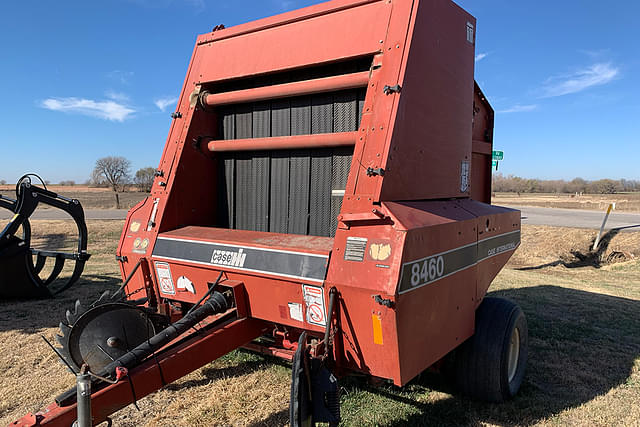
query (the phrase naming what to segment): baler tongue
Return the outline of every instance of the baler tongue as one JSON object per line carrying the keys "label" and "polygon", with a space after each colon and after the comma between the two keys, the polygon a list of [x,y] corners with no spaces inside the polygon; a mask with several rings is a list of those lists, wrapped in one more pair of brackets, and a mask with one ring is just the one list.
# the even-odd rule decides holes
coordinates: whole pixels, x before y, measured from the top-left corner
{"label": "baler tongue", "polygon": [[[25,298],[40,298],[49,297],[65,290],[75,283],[83,271],[85,262],[90,256],[87,252],[87,231],[82,207],[78,200],[65,198],[44,188],[33,186],[29,175],[24,175],[16,186],[16,199],[0,196],[0,206],[13,212],[14,216],[0,233],[0,299]],[[31,248],[31,228],[29,219],[40,202],[62,210],[69,214],[75,222],[78,231],[77,244],[77,252],[51,251]],[[75,264],[72,275],[61,284],[56,280],[62,271],[66,260],[73,260]],[[47,258],[53,258],[55,262],[51,270],[44,279],[39,276],[46,264]],[[21,228],[21,236],[18,235]]]}

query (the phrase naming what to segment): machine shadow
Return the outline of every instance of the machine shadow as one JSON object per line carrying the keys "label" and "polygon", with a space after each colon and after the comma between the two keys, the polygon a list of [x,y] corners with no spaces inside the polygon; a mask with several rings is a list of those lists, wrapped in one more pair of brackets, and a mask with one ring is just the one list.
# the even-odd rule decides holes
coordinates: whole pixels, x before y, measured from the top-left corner
{"label": "machine shadow", "polygon": [[16,299],[6,300],[0,299],[0,332],[9,331],[18,331],[30,334],[38,332],[43,328],[51,328],[58,327],[59,323],[65,318],[65,310],[73,308],[76,300],[80,300],[82,304],[88,305],[94,301],[106,290],[116,290],[121,283],[120,278],[109,275],[91,274],[83,274],[79,280],[71,288],[52,298],[38,299]]}
{"label": "machine shadow", "polygon": [[413,416],[388,423],[394,426],[419,425],[478,425],[486,423],[502,425],[529,425],[589,401],[626,382],[630,375],[636,358],[640,355],[640,301],[548,285],[495,292],[491,295],[505,297],[518,303],[527,316],[530,340],[527,372],[520,392],[513,400],[500,404],[477,402],[458,395],[440,374],[428,371],[409,384],[410,390],[423,388],[426,394],[433,390],[452,394],[452,396],[425,403],[400,396],[397,389],[370,389],[375,392],[412,406],[417,410]]}

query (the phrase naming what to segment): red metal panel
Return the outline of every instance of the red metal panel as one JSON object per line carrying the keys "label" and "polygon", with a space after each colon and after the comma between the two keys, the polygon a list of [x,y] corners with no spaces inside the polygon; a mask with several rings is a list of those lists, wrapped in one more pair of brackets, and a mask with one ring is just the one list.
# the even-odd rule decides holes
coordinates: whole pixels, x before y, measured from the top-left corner
{"label": "red metal panel", "polygon": [[492,108],[477,84],[478,83],[474,83],[474,91],[472,141],[472,148],[473,154],[471,168],[471,198],[475,200],[490,204],[491,202],[491,188],[492,184],[491,180],[492,170],[491,162],[492,158],[494,113]]}
{"label": "red metal panel", "polygon": [[[306,305],[303,295],[301,282],[267,275],[236,271],[224,269],[222,285],[224,285],[229,281],[243,282],[247,297],[247,313],[252,318],[259,319],[291,327],[299,328],[317,332],[324,332],[324,327],[308,323],[306,316]],[[191,264],[187,262],[177,261],[168,261],[174,282],[181,276],[187,277],[193,284],[197,292],[196,294],[184,291],[177,291],[175,295],[162,294],[163,297],[173,300],[195,303],[208,288],[208,284],[213,282],[219,277],[220,269]],[[289,304],[299,304],[302,309],[303,315],[302,320],[292,318],[289,306]]]}
{"label": "red metal panel", "polygon": [[[478,217],[478,242],[501,234],[512,232],[519,232],[521,228],[521,216],[520,211],[503,207],[490,205],[471,200],[461,200],[459,202],[464,208]],[[476,301],[479,303],[486,293],[492,281],[507,262],[513,253],[513,249],[502,254],[492,257],[486,260],[478,265],[476,296]],[[479,254],[480,258],[484,254]]]}
{"label": "red metal panel", "polygon": [[472,267],[447,278],[398,296],[396,309],[398,333],[398,356],[401,367],[401,378],[394,378],[395,385],[404,385],[425,369],[443,357],[473,334],[475,318],[475,290],[476,268]]}
{"label": "red metal panel", "polygon": [[235,230],[207,227],[189,226],[163,233],[162,237],[182,238],[203,241],[212,241],[273,249],[293,250],[318,254],[328,255],[332,246],[333,239],[328,237],[285,234],[244,230]]}
{"label": "red metal panel", "polygon": [[220,40],[280,26],[323,15],[372,3],[379,2],[385,0],[333,0],[304,8],[242,24],[216,31],[212,33],[201,35],[198,39],[198,44],[207,43],[211,41]]}
{"label": "red metal panel", "polygon": [[470,195],[472,199],[485,203],[491,203],[491,173],[492,163],[491,144],[474,141],[474,150],[472,154],[471,171],[471,190]]}
{"label": "red metal panel", "polygon": [[[369,289],[358,289],[351,286],[337,286],[340,296],[337,309],[339,326],[341,335],[335,342],[334,352],[338,369],[345,373],[352,371],[360,372],[381,378],[400,379],[400,368],[398,350],[398,341],[395,308],[389,308],[375,302],[374,297],[377,294]],[[380,320],[381,336],[376,339],[373,324],[373,316]],[[383,298],[394,300],[394,295],[382,294]]]}
{"label": "red metal panel", "polygon": [[237,151],[272,150],[293,149],[316,148],[348,146],[353,146],[358,136],[358,132],[339,132],[337,133],[319,134],[288,136],[245,139],[223,140],[213,140],[208,143],[208,150],[214,152]]}
{"label": "red metal panel", "polygon": [[253,102],[281,98],[303,95],[308,95],[325,92],[352,89],[366,86],[369,80],[369,71],[348,74],[290,83],[248,89],[228,92],[210,94],[205,97],[205,101],[206,105],[212,107],[238,103]]}
{"label": "red metal panel", "polygon": [[[392,5],[381,1],[344,9],[328,14],[320,12],[314,17],[300,21],[293,20],[286,25],[270,27],[266,29],[217,40],[199,46],[198,49],[204,51],[205,55],[201,64],[198,82],[212,82],[294,68],[372,54],[381,50],[387,27],[388,17]],[[330,2],[324,10],[332,10]]]}
{"label": "red metal panel", "polygon": [[374,65],[365,100],[359,132],[360,136],[354,150],[354,161],[363,167],[351,169],[346,189],[342,212],[357,213],[371,209],[371,202],[379,200],[377,189],[383,177],[366,173],[368,168],[376,169],[385,167],[385,152],[389,149],[385,146],[389,133],[389,126],[393,116],[393,110],[397,96],[384,94],[384,86],[395,86],[398,82],[400,70],[405,52],[407,35],[411,32],[410,23],[414,4],[414,0],[397,0],[391,3],[392,10],[382,52],[374,57]]}
{"label": "red metal panel", "polygon": [[473,87],[474,43],[467,40],[467,24],[474,26],[476,20],[450,1],[420,0],[417,4],[414,23],[410,36],[408,51],[405,55],[404,69],[400,82],[402,93],[391,95],[398,98],[398,107],[394,119],[390,149],[386,153],[386,175],[380,182],[380,200],[410,200],[468,196],[468,190],[461,186],[461,176],[464,172],[463,161],[468,167],[471,160],[471,123]]}

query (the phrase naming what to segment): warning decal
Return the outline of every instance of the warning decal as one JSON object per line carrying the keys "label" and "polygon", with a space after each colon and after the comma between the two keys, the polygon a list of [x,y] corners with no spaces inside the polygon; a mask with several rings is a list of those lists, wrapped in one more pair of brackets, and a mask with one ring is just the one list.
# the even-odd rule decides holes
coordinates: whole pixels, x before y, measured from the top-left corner
{"label": "warning decal", "polygon": [[302,304],[289,302],[288,304],[289,312],[291,319],[302,322],[303,320],[303,313]]}
{"label": "warning decal", "polygon": [[308,323],[322,326],[326,326],[326,320],[324,299],[323,288],[310,285],[303,285],[303,294],[306,307],[306,319]]}
{"label": "warning decal", "polygon": [[155,262],[155,267],[159,284],[159,291],[165,294],[175,295],[175,290],[169,266],[167,263],[159,262]]}

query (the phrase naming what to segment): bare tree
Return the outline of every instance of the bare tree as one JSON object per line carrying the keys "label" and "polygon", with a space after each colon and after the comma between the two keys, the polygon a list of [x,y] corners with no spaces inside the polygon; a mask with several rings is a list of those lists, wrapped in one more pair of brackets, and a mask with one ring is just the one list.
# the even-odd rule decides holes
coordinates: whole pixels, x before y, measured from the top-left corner
{"label": "bare tree", "polygon": [[6,185],[6,180],[0,180],[0,185]]}
{"label": "bare tree", "polygon": [[115,194],[116,204],[116,208],[120,208],[119,192],[123,192],[125,187],[130,181],[130,173],[131,165],[130,161],[123,157],[108,156],[97,160],[92,175],[92,180],[96,185],[107,184],[111,187]]}
{"label": "bare tree", "polygon": [[155,176],[155,169],[151,167],[146,167],[138,170],[135,175],[134,180],[135,185],[138,187],[139,191],[146,192],[150,192],[152,187]]}

